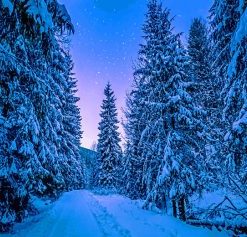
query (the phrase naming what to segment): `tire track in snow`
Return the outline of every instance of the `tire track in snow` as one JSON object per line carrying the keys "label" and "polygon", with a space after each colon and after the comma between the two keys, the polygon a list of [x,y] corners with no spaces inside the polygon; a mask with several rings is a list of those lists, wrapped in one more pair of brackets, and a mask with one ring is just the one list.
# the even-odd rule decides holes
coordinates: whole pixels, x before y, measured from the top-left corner
{"label": "tire track in snow", "polygon": [[[95,197],[95,198],[103,207],[107,209],[107,211],[111,213],[116,213],[116,209],[118,213],[122,212],[121,218],[130,220],[131,223],[136,223],[136,226],[141,226],[146,227],[146,232],[144,233],[149,233],[148,230],[154,229],[159,230],[159,236],[173,237],[177,237],[179,236],[176,230],[170,227],[166,226],[165,227],[160,224],[153,222],[149,223],[151,222],[144,216],[136,214],[141,210],[144,214],[145,213],[149,211],[143,209],[134,201],[129,201],[124,203],[120,200],[121,201],[114,202],[114,199],[112,200],[113,202],[110,208],[108,205],[108,207],[104,205],[104,197],[102,201],[100,196]],[[133,237],[138,237],[144,235],[135,231],[134,233],[129,230],[131,234],[129,235]],[[111,212],[111,207],[113,207],[114,212]],[[156,215],[158,214],[152,213],[152,215]],[[115,214],[111,214],[113,215],[115,219]],[[111,203],[111,200],[107,202]],[[146,235],[144,236],[148,236],[150,235]]]}
{"label": "tire track in snow", "polygon": [[106,208],[101,205],[100,203],[91,193],[87,192],[87,195],[90,197],[86,200],[90,200],[90,203],[88,203],[90,207],[92,213],[105,237],[131,237],[130,231],[126,229],[121,226],[112,215],[108,212]]}

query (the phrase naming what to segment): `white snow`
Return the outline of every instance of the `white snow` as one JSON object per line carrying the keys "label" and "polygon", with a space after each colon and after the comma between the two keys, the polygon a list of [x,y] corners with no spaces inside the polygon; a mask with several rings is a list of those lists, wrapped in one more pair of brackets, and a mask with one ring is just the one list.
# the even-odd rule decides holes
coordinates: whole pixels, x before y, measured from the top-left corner
{"label": "white snow", "polygon": [[247,112],[245,112],[245,114],[243,110],[243,115],[241,118],[234,122],[232,127],[234,131],[236,131],[240,133],[244,131],[244,128],[247,123]]}
{"label": "white snow", "polygon": [[8,8],[10,12],[11,14],[13,10],[13,5],[11,1],[9,0],[3,0],[2,3],[4,8]]}
{"label": "white snow", "polygon": [[128,230],[130,235],[128,236],[137,237],[177,237],[191,237],[195,236],[202,237],[216,237],[227,236],[226,233],[221,233],[217,231],[212,231],[205,229],[194,227],[186,224],[170,216],[149,211],[143,210],[141,207],[143,203],[140,201],[131,201],[130,199],[117,195],[111,196],[97,196],[96,198],[107,210],[123,228]]}
{"label": "white snow", "polygon": [[53,28],[53,25],[52,18],[49,12],[48,11],[46,2],[43,0],[36,1],[34,0],[29,0],[27,3],[28,8],[27,12],[32,16],[36,22],[36,23],[40,24],[40,29],[41,33],[44,32],[48,32],[48,30]]}
{"label": "white snow", "polygon": [[[238,57],[240,53],[240,52],[237,48],[243,39],[246,37],[247,33],[247,9],[245,9],[245,10],[242,14],[238,24],[237,27],[236,31],[231,41],[231,52],[235,53],[233,54],[231,62],[228,68],[228,74],[229,76],[233,76],[236,72],[236,66]],[[239,5],[242,6],[244,5]]]}
{"label": "white snow", "polygon": [[247,9],[245,9],[245,10],[242,14],[238,24],[237,29],[234,35],[233,36],[232,42],[231,45],[231,50],[234,51],[239,43],[241,42],[244,37],[246,37],[247,33]]}
{"label": "white snow", "polygon": [[47,203],[39,203],[40,214],[34,217],[30,218],[24,223],[15,225],[14,234],[3,234],[2,237],[79,237],[105,237],[103,236],[116,237],[120,236],[129,237],[179,237],[188,237],[192,236],[209,237],[216,237],[227,236],[226,233],[199,228],[188,225],[170,216],[141,209],[142,201],[133,201],[119,195],[105,195],[103,196],[95,195],[88,191],[75,191],[64,194],[58,201],[53,204]]}
{"label": "white snow", "polygon": [[[204,191],[201,198],[197,193],[190,198],[190,202],[193,206],[194,213],[201,218],[209,222],[212,221],[215,223],[219,222],[220,223],[224,222],[227,225],[233,225],[246,226],[247,222],[247,214],[246,212],[247,208],[246,203],[240,195],[238,196],[235,194],[230,192],[226,189],[218,189],[217,191],[209,192]],[[227,209],[232,211],[226,212],[222,212]],[[239,215],[233,216],[236,211]]]}

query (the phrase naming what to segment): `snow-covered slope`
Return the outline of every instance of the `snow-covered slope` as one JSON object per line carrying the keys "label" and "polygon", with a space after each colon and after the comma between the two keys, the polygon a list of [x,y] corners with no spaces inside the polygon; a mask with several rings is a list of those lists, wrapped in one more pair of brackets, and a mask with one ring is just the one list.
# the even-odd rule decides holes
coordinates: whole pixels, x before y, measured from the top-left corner
{"label": "snow-covered slope", "polygon": [[79,237],[102,237],[106,236],[113,237],[151,237],[191,237],[195,236],[206,237],[217,237],[226,236],[226,233],[222,233],[194,227],[185,224],[169,216],[163,215],[148,211],[143,210],[139,207],[138,202],[132,201],[127,198],[118,195],[102,196],[95,195],[88,191],[75,191],[64,194],[56,203],[46,205],[49,207],[44,210],[44,206],[42,205],[42,211],[40,215],[31,218],[22,224],[17,224],[14,229],[14,234],[3,235],[3,237]]}

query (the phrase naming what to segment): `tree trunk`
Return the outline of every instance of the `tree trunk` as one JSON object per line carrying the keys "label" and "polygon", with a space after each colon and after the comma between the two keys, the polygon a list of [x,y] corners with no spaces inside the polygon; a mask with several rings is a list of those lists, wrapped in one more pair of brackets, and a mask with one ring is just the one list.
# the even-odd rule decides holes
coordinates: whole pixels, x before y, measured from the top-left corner
{"label": "tree trunk", "polygon": [[186,221],[185,206],[185,199],[183,195],[179,200],[178,202],[179,216],[180,220],[185,221]]}
{"label": "tree trunk", "polygon": [[173,216],[176,218],[177,218],[177,208],[176,204],[177,204],[175,199],[172,200]]}
{"label": "tree trunk", "polygon": [[162,211],[167,212],[167,211],[166,196],[163,194],[159,195],[156,199],[156,203],[155,201],[157,207],[162,210]]}

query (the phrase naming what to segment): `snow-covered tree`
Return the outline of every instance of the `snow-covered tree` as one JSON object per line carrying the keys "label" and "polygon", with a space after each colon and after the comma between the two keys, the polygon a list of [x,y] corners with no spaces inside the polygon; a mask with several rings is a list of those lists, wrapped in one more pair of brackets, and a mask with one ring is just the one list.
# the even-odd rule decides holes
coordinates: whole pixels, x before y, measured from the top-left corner
{"label": "snow-covered tree", "polygon": [[224,135],[222,121],[221,117],[222,113],[222,101],[220,97],[222,86],[214,72],[213,61],[213,53],[212,49],[213,47],[209,37],[209,30],[207,29],[206,22],[200,18],[195,18],[192,22],[189,33],[188,44],[188,53],[189,59],[188,72],[189,80],[192,85],[190,85],[189,89],[195,101],[204,111],[203,115],[201,119],[206,126],[208,131],[208,135],[206,147],[207,155],[207,164],[205,172],[210,180],[207,181],[209,188],[213,183],[217,182],[217,176],[220,175],[221,165],[222,160],[221,153],[222,145],[221,141]]}
{"label": "snow-covered tree", "polygon": [[238,5],[239,0],[214,0],[213,4],[210,10],[210,14],[211,20],[210,24],[211,28],[211,33],[214,44],[213,50],[214,52],[215,60],[214,64],[217,78],[215,79],[220,80],[221,88],[225,85],[225,77],[228,65],[230,58],[230,44],[231,38],[233,33],[236,28],[237,22],[239,18]]}
{"label": "snow-covered tree", "polygon": [[121,164],[121,148],[119,144],[120,142],[120,135],[118,131],[118,120],[117,116],[116,99],[114,93],[109,82],[104,89],[104,95],[105,97],[102,104],[101,108],[101,112],[100,114],[101,120],[99,124],[99,130],[97,150],[98,154],[98,180],[97,182],[100,187],[112,189],[118,189],[120,179],[119,174],[119,168]]}
{"label": "snow-covered tree", "polygon": [[[61,163],[60,167],[63,167],[63,176],[65,180],[66,185],[66,189],[71,190],[69,189],[80,188],[83,186],[83,179],[82,166],[80,152],[80,140],[82,135],[81,128],[81,124],[80,111],[77,105],[79,98],[75,95],[77,91],[77,81],[74,77],[73,71],[73,63],[70,55],[65,55],[64,59],[65,67],[65,81],[63,90],[62,105],[62,109],[61,111],[62,115],[62,119],[61,123],[63,127],[61,138],[61,142],[60,151],[62,156]],[[58,60],[61,64],[62,59]]]}
{"label": "snow-covered tree", "polygon": [[[69,151],[64,148],[65,143],[69,144],[71,137],[65,136],[68,129],[65,125],[65,116],[73,110],[72,103],[66,111],[63,102],[69,103],[69,94],[74,95],[72,91],[68,91],[70,79],[68,75],[72,67],[66,62],[66,58],[59,41],[57,31],[72,31],[72,25],[68,23],[69,18],[67,13],[63,7],[55,1],[23,1],[1,0],[0,5],[0,68],[1,72],[0,83],[0,121],[0,157],[0,187],[1,191],[0,208],[0,231],[8,230],[13,221],[21,221],[26,214],[29,203],[30,194],[39,195],[51,195],[56,196],[61,192],[72,187],[66,187],[66,179],[70,178],[63,170],[72,169],[74,159],[80,158],[71,152],[74,148]],[[78,132],[73,135],[78,136]],[[75,147],[80,145],[75,143]]]}
{"label": "snow-covered tree", "polygon": [[[0,61],[1,79],[1,103],[0,107],[1,125],[1,135],[0,148],[1,152],[0,177],[1,198],[0,205],[0,231],[7,230],[12,222],[16,220],[21,220],[25,215],[25,211],[27,208],[29,196],[29,188],[32,188],[34,177],[46,173],[39,161],[37,148],[39,141],[40,127],[32,97],[35,93],[34,88],[41,84],[37,75],[31,67],[33,58],[29,58],[29,53],[34,49],[29,35],[36,35],[36,40],[41,42],[42,38],[41,29],[39,24],[33,24],[33,28],[28,26],[23,19],[25,17],[31,21],[34,20],[29,12],[30,8],[26,7],[24,3],[15,4],[11,1],[1,1],[1,21]],[[51,24],[43,22],[47,28],[44,34],[45,36]],[[47,16],[46,20],[50,19]],[[40,47],[41,51],[44,49]]]}
{"label": "snow-covered tree", "polygon": [[216,62],[218,74],[223,78],[224,88],[222,94],[224,98],[224,120],[228,124],[225,138],[226,144],[226,148],[225,155],[229,154],[227,159],[231,167],[233,165],[240,169],[242,163],[246,158],[246,65],[245,61],[246,53],[246,31],[244,28],[246,21],[246,2],[237,0],[225,1],[215,1],[211,9],[212,19],[211,25],[212,29],[212,35],[216,46],[215,47],[218,53],[216,55]]}
{"label": "snow-covered tree", "polygon": [[[213,109],[217,108],[217,95],[215,91],[214,78],[213,71],[212,73],[211,46],[210,41],[208,36],[209,34],[206,24],[201,18],[195,18],[192,22],[189,33],[188,44],[189,66],[189,73],[190,79],[193,84],[193,90],[192,92],[193,96],[197,102],[201,106],[210,113]],[[210,114],[207,115],[210,117]]]}
{"label": "snow-covered tree", "polygon": [[146,151],[144,155],[146,166],[144,179],[150,187],[147,199],[149,202],[149,196],[156,199],[165,194],[170,199],[173,201],[173,212],[176,217],[176,201],[178,204],[178,211],[180,219],[185,220],[185,200],[200,183],[201,168],[203,168],[204,148],[202,145],[203,141],[203,125],[200,120],[200,109],[196,107],[191,96],[186,92],[186,82],[187,80],[185,72],[187,63],[187,59],[185,51],[182,46],[178,35],[173,35],[172,31],[172,27],[169,10],[162,11],[159,32],[159,37],[153,46],[153,50],[149,62],[144,70],[150,70],[149,77],[147,83],[149,90],[149,96],[146,102],[151,112],[149,123],[143,134],[143,140]]}
{"label": "snow-covered tree", "polygon": [[227,69],[227,79],[223,94],[226,95],[225,99],[224,118],[228,121],[229,129],[226,134],[225,139],[229,147],[229,153],[228,160],[233,160],[235,164],[237,171],[243,165],[245,170],[247,163],[247,51],[246,47],[247,39],[247,32],[246,28],[247,18],[247,3],[244,1],[239,1],[237,7],[239,13],[238,15],[239,17],[237,23],[236,28],[233,34],[229,45],[231,54],[229,65]]}
{"label": "snow-covered tree", "polygon": [[[141,176],[141,183],[145,188],[145,192],[146,201],[143,207],[148,207],[150,203],[154,203],[159,207],[165,207],[167,200],[173,200],[173,209],[175,217],[179,212],[179,217],[184,220],[185,218],[185,201],[195,188],[200,184],[199,175],[201,171],[204,155],[204,148],[202,140],[204,130],[204,126],[200,120],[201,112],[200,108],[196,107],[191,96],[187,93],[188,79],[186,75],[188,58],[180,40],[180,35],[173,35],[172,21],[169,10],[162,10],[162,6],[155,1],[149,1],[148,6],[148,11],[143,29],[145,42],[141,47],[135,72],[135,86],[127,101],[127,121],[125,126],[127,137],[127,151],[129,157],[126,169],[131,174],[132,168],[135,167],[135,177]],[[134,147],[135,131],[137,135],[136,138],[137,158],[130,152]],[[139,163],[139,167],[134,165]]]}
{"label": "snow-covered tree", "polygon": [[[247,129],[247,113],[246,76],[246,47],[247,33],[246,29],[247,13],[246,9],[247,5],[246,1],[238,0],[221,1],[215,0],[211,9],[211,19],[212,37],[215,46],[214,50],[215,54],[215,69],[217,77],[222,79],[222,98],[224,103],[222,111],[223,117],[222,121],[225,135],[221,142],[224,145],[222,151],[224,161],[222,164],[222,173],[220,181],[228,191],[237,195],[246,205],[247,188],[246,183],[247,137],[246,133]],[[235,211],[230,218],[235,218],[243,211],[235,207]]]}
{"label": "snow-covered tree", "polygon": [[143,152],[143,146],[140,141],[141,141],[142,134],[146,126],[147,119],[150,113],[145,103],[148,95],[145,80],[147,79],[148,75],[144,73],[139,73],[139,69],[144,67],[148,61],[147,55],[151,53],[152,43],[156,41],[157,36],[159,15],[161,12],[161,5],[159,5],[156,0],[148,1],[146,18],[143,27],[144,34],[143,38],[146,44],[141,44],[138,55],[138,59],[135,66],[134,80],[131,91],[127,97],[125,114],[126,120],[124,124],[126,139],[126,143],[125,172],[125,176],[128,181],[126,184],[126,194],[132,198],[146,198],[146,186],[143,181],[143,174],[144,160],[142,156]]}
{"label": "snow-covered tree", "polygon": [[141,198],[145,198],[145,188],[142,181],[143,170],[142,149],[140,142],[142,132],[145,127],[146,120],[144,119],[146,115],[145,111],[145,107],[143,101],[145,94],[142,93],[141,84],[138,84],[138,80],[139,79],[135,78],[135,85],[133,85],[131,93],[127,96],[125,113],[126,121],[124,124],[125,133],[126,137],[126,146],[124,158],[125,163],[124,168],[124,177],[127,181],[125,184],[125,194],[134,199]]}

